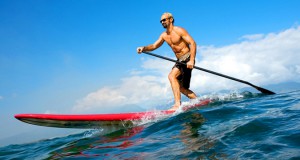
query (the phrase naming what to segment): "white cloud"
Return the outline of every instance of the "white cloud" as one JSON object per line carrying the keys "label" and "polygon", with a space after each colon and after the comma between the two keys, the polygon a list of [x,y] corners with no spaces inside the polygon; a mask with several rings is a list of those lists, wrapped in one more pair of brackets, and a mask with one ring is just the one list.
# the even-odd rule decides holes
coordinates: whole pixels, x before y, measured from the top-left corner
{"label": "white cloud", "polygon": [[89,94],[84,98],[80,100],[76,104],[73,109],[75,112],[79,112],[92,110],[96,110],[99,108],[106,110],[108,109],[111,110],[114,108],[118,109],[123,106],[128,106],[130,105],[135,106],[140,104],[144,102],[151,104],[153,100],[158,101],[164,99],[169,96],[169,87],[164,80],[154,76],[135,76],[131,77],[123,78],[121,85],[113,87],[105,87],[98,90]]}
{"label": "white cloud", "polygon": [[249,40],[259,40],[263,38],[264,36],[264,34],[254,34],[252,35],[245,35],[240,38],[240,39]]}
{"label": "white cloud", "polygon": [[[244,41],[238,43],[220,47],[208,46],[198,46],[197,66],[201,67],[237,78],[244,80],[259,86],[263,85],[272,84],[288,81],[293,81],[300,82],[300,44],[300,27],[296,26],[279,33],[270,33],[265,35],[261,34],[249,35],[243,36]],[[104,108],[125,105],[138,105],[144,103],[149,104],[172,98],[172,93],[167,76],[172,67],[172,63],[167,61],[151,57],[150,59],[143,60],[142,70],[133,70],[131,77],[127,77],[123,79],[121,84],[117,86],[105,87],[89,94],[85,97],[77,102],[73,109],[76,111],[84,111],[94,109],[106,109]],[[212,92],[225,89],[234,89],[249,86],[194,69],[192,78],[191,89],[197,93]]]}
{"label": "white cloud", "polygon": [[295,81],[300,81],[299,70],[300,48],[299,44],[300,38],[300,27],[295,28],[291,28],[277,34],[271,33],[256,41],[244,41],[238,44],[234,44],[218,48],[213,47],[205,48],[205,46],[201,52],[203,57],[200,62],[201,66],[226,74],[262,85],[266,84],[283,82],[288,80]]}

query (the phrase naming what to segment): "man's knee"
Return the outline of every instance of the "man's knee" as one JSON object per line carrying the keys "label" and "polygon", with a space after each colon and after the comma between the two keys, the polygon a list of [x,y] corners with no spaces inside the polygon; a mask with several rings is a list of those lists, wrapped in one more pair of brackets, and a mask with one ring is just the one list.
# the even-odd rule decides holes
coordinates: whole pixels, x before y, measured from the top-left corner
{"label": "man's knee", "polygon": [[172,81],[177,80],[177,78],[180,74],[180,72],[178,72],[174,69],[169,73],[168,78],[171,82]]}
{"label": "man's knee", "polygon": [[176,76],[173,74],[171,73],[173,72],[169,73],[168,77],[169,81],[172,81],[176,79]]}

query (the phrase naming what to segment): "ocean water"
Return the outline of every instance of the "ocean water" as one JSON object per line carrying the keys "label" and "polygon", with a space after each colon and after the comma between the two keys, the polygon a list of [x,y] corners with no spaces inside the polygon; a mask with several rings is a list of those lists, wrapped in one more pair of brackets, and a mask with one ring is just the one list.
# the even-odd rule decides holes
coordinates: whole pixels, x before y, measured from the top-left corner
{"label": "ocean water", "polygon": [[300,159],[300,91],[289,92],[266,96],[251,93],[222,95],[209,95],[209,97],[214,98],[215,102],[207,106],[145,123],[132,128],[127,128],[104,134],[103,130],[86,130],[81,133],[29,143],[5,146],[0,148],[0,159],[91,159],[277,159],[281,160],[296,159]]}

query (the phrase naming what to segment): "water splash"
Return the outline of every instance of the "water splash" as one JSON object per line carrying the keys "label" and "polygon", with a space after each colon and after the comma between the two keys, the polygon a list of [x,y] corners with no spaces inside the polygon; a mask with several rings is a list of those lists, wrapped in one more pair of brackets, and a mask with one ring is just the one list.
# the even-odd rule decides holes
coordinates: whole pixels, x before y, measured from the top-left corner
{"label": "water splash", "polygon": [[103,134],[104,130],[105,129],[99,128],[96,129],[88,130],[84,132],[82,138],[89,138],[102,133],[103,135],[104,133]]}

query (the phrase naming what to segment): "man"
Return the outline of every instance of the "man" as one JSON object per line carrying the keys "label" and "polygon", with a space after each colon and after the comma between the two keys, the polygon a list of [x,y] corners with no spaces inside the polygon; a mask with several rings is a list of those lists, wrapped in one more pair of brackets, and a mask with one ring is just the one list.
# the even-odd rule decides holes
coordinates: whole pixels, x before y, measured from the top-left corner
{"label": "man", "polygon": [[188,33],[185,29],[174,25],[174,19],[171,13],[165,12],[161,17],[160,21],[162,25],[167,31],[163,32],[155,43],[147,46],[137,48],[137,52],[140,53],[148,51],[152,51],[158,48],[165,42],[170,46],[178,60],[187,64],[188,65],[183,65],[176,63],[172,69],[168,76],[172,89],[174,95],[175,103],[173,107],[168,110],[176,110],[180,107],[181,103],[181,93],[182,93],[191,99],[197,98],[195,93],[189,89],[190,83],[191,73],[195,63],[196,49],[196,44],[192,37]]}

